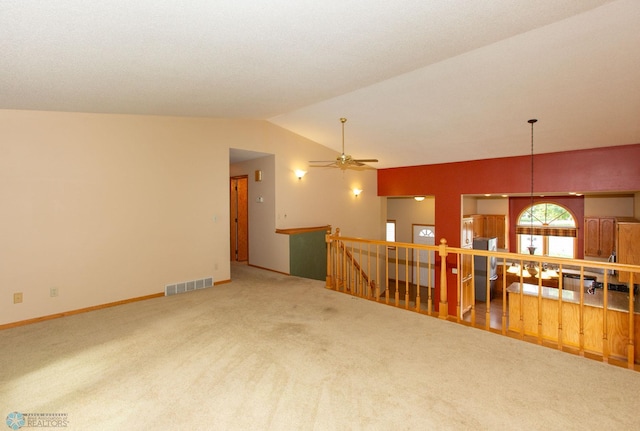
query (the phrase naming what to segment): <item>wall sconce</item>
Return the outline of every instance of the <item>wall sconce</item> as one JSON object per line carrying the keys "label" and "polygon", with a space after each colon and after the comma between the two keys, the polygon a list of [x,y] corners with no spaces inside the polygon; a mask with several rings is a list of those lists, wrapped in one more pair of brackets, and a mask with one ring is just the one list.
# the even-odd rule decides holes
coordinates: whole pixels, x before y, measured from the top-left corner
{"label": "wall sconce", "polygon": [[300,180],[305,176],[307,172],[303,170],[295,170],[295,174],[298,179],[299,180]]}
{"label": "wall sconce", "polygon": [[360,195],[363,190],[362,189],[354,188],[353,191],[353,193],[356,198]]}
{"label": "wall sconce", "polygon": [[425,197],[423,196],[415,196],[414,199],[415,200],[418,202],[420,202],[424,201]]}
{"label": "wall sconce", "polygon": [[262,180],[262,171],[260,170],[255,170],[254,174],[254,178],[255,182],[261,182]]}

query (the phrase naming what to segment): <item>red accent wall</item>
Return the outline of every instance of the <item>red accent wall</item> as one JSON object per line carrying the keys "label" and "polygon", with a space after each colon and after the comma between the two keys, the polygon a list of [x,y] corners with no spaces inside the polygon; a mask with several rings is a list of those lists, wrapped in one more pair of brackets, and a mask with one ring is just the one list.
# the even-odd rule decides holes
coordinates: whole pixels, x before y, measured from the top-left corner
{"label": "red accent wall", "polygon": [[[435,224],[438,238],[446,238],[450,246],[459,247],[461,232],[461,203],[463,194],[480,194],[529,193],[531,188],[531,156],[520,156],[451,163],[394,168],[378,170],[378,196],[398,196],[431,195],[435,197]],[[534,155],[534,189],[536,193],[565,192],[575,191],[584,192],[613,192],[620,191],[631,192],[640,191],[640,144]],[[455,297],[456,276],[447,271],[450,299]],[[455,256],[447,258],[447,267],[455,266]],[[449,304],[449,314],[455,314],[455,304],[452,300]]]}

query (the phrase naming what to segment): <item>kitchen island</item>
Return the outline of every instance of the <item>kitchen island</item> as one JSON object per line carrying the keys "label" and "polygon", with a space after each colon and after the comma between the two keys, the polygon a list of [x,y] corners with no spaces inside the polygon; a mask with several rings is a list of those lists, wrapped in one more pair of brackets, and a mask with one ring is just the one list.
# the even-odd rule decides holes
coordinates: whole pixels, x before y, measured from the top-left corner
{"label": "kitchen island", "polygon": [[[538,285],[522,283],[522,295],[520,282],[515,282],[508,285],[509,330],[537,337],[541,340],[555,342],[562,346],[569,346],[584,351],[624,360],[628,359],[629,328],[633,327],[634,341],[639,339],[640,331],[640,304],[638,295],[634,296],[632,320],[629,315],[630,306],[628,293],[613,291],[608,291],[606,297],[602,289],[596,289],[592,295],[584,291],[582,298],[580,291],[563,290],[560,296],[560,289],[551,287],[542,287],[539,294]],[[640,350],[636,341],[634,348],[635,362],[638,362]]]}

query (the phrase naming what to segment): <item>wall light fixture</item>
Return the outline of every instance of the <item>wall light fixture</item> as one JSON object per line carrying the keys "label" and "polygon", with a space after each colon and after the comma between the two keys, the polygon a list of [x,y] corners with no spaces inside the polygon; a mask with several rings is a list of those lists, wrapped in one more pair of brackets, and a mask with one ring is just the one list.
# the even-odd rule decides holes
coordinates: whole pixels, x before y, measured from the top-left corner
{"label": "wall light fixture", "polygon": [[307,172],[303,170],[298,170],[300,169],[296,170],[295,169],[295,174],[298,179],[299,180],[300,180],[305,176]]}

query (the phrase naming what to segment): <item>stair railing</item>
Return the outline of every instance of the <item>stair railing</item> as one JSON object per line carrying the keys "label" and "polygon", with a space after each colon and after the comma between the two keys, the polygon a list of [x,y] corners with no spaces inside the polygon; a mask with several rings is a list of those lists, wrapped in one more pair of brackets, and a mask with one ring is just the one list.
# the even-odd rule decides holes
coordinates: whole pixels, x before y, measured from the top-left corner
{"label": "stair railing", "polygon": [[[640,308],[637,288],[640,283],[640,266],[494,251],[449,247],[444,239],[434,246],[346,237],[337,228],[335,233],[327,232],[327,265],[326,288],[381,302],[418,312],[516,338],[579,354],[600,356],[604,362],[618,362],[632,369],[640,367],[635,360],[640,358],[640,318],[635,318]],[[490,258],[494,258],[499,269],[500,296],[494,295],[489,277],[484,277],[486,285],[476,285],[475,259],[478,255],[485,258],[488,274]],[[577,291],[565,286],[563,277],[556,278],[553,284],[548,280],[543,281],[547,266],[563,274],[577,274],[579,281]],[[427,283],[420,281],[420,268],[439,273],[439,281],[433,285],[430,276]],[[599,274],[600,291],[589,291],[588,274]],[[419,257],[422,250],[434,251],[435,261],[420,262]],[[628,281],[622,282],[627,288],[627,294],[616,291],[612,282],[621,283],[623,274]],[[539,270],[537,278],[526,271],[527,267]],[[483,291],[484,300],[475,299]],[[514,267],[520,268],[519,273],[511,273]],[[602,298],[599,305],[592,301],[596,298]]]}

